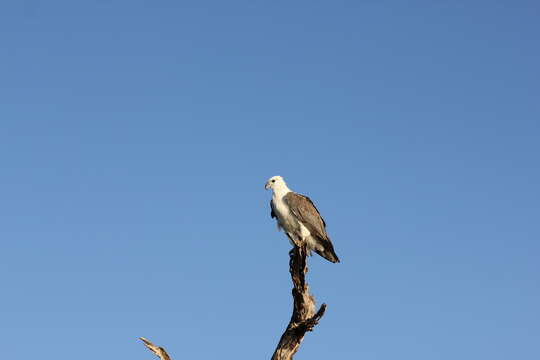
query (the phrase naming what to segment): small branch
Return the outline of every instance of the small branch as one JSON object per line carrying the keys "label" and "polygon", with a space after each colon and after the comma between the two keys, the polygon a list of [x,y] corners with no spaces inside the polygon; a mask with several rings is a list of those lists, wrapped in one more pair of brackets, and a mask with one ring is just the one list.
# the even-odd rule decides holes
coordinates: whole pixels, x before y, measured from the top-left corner
{"label": "small branch", "polygon": [[151,351],[158,357],[162,360],[171,360],[171,359],[165,349],[161,347],[159,347],[155,345],[151,342],[143,337],[140,337],[140,340],[142,340],[145,346]]}
{"label": "small branch", "polygon": [[292,294],[293,298],[293,312],[289,323],[279,342],[273,355],[271,360],[291,360],[297,351],[307,331],[312,331],[313,327],[317,324],[324,314],[326,309],[326,304],[322,304],[318,311],[315,313],[315,299],[309,292],[309,287],[305,280],[305,275],[308,271],[307,262],[307,251],[305,245],[299,246],[294,246],[290,253],[290,272],[293,284]]}

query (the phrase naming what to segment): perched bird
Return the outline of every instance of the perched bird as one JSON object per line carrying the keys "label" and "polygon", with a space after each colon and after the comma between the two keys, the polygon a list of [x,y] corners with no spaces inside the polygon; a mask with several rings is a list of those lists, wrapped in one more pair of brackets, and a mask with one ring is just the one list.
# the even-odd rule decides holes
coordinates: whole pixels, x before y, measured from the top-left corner
{"label": "perched bird", "polygon": [[281,176],[273,176],[265,183],[265,190],[272,189],[273,194],[270,202],[271,210],[271,217],[276,219],[279,230],[283,229],[289,238],[290,242],[294,246],[294,242],[305,242],[307,246],[308,252],[313,251],[331,262],[335,263],[340,261],[334,250],[333,245],[326,232],[326,224],[313,203],[308,197],[294,192],[289,189]]}

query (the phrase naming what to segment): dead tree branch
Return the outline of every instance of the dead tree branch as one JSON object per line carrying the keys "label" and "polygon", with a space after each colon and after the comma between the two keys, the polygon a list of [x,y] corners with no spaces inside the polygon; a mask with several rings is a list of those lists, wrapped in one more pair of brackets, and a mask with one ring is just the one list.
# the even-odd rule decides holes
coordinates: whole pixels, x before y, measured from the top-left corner
{"label": "dead tree branch", "polygon": [[314,312],[316,307],[314,298],[309,292],[309,287],[305,280],[305,275],[308,271],[307,262],[307,250],[303,243],[301,246],[294,246],[290,253],[290,272],[293,284],[292,294],[294,303],[291,319],[285,331],[281,337],[276,349],[271,360],[291,360],[297,351],[307,331],[311,331],[324,314],[326,308],[326,304],[322,304],[318,311]]}
{"label": "dead tree branch", "polygon": [[[306,333],[314,328],[325,313],[326,308],[326,304],[322,304],[318,311],[315,311],[316,306],[314,297],[309,292],[309,287],[305,280],[305,275],[308,271],[307,262],[307,252],[305,244],[298,244],[301,246],[295,245],[290,252],[290,272],[293,284],[292,294],[293,298],[293,312],[289,323],[285,331],[281,337],[273,355],[271,360],[291,360],[297,351]],[[146,347],[162,360],[171,360],[164,348],[155,345],[147,339],[140,337]]]}
{"label": "dead tree branch", "polygon": [[142,340],[146,347],[162,360],[171,360],[171,359],[165,349],[161,347],[159,347],[155,345],[151,342],[143,337],[140,337],[140,340]]}

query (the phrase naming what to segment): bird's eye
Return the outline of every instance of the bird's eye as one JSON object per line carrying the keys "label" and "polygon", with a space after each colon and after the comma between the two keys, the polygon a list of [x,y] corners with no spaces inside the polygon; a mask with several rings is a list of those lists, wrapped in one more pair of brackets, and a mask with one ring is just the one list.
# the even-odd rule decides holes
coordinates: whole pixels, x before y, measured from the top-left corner
{"label": "bird's eye", "polygon": [[273,183],[275,183],[275,180],[270,181]]}

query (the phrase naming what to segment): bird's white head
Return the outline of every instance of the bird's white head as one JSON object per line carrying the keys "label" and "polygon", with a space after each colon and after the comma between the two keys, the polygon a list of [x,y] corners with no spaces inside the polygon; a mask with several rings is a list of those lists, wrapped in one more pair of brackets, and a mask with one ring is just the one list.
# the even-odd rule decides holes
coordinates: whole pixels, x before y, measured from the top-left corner
{"label": "bird's white head", "polygon": [[271,189],[275,192],[286,192],[290,191],[287,186],[284,180],[281,176],[273,176],[266,182],[265,187],[266,190]]}

